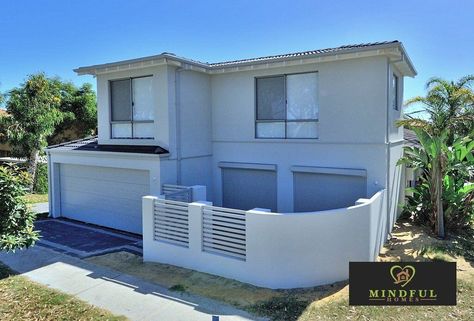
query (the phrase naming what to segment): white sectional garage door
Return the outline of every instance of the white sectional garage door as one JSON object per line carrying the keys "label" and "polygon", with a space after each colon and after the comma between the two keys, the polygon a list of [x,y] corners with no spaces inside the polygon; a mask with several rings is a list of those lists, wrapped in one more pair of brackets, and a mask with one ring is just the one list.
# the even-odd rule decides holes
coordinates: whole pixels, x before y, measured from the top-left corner
{"label": "white sectional garage door", "polygon": [[141,196],[149,194],[149,172],[137,170],[65,164],[60,164],[60,180],[61,216],[77,220],[126,231],[142,234]]}

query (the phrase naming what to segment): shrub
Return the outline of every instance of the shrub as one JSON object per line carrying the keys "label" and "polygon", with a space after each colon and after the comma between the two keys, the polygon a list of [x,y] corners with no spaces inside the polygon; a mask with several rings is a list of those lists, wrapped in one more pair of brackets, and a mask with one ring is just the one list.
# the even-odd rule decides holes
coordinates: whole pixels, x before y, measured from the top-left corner
{"label": "shrub", "polygon": [[[471,226],[474,222],[474,184],[472,181],[474,174],[474,158],[473,153],[474,147],[474,143],[470,138],[456,139],[451,146],[443,146],[443,166],[445,174],[442,178],[442,202],[445,222],[445,226],[448,231],[458,231]],[[436,223],[436,218],[434,215],[432,185],[430,178],[430,167],[429,156],[423,149],[415,147],[405,147],[405,157],[400,160],[400,163],[410,164],[418,169],[422,169],[422,173],[419,178],[417,186],[409,189],[413,194],[407,197],[405,205],[403,209],[405,215],[412,217],[416,223],[427,225],[433,228]]]}
{"label": "shrub", "polygon": [[25,194],[25,183],[27,180],[23,171],[11,166],[2,166],[0,169],[0,250],[12,251],[32,246],[39,238],[38,232],[34,230],[34,226],[35,214],[28,208],[26,203],[22,198]]}
{"label": "shrub", "polygon": [[38,164],[36,176],[36,180],[34,186],[34,193],[39,194],[44,194],[48,193],[48,177],[47,164],[41,163],[42,164]]}

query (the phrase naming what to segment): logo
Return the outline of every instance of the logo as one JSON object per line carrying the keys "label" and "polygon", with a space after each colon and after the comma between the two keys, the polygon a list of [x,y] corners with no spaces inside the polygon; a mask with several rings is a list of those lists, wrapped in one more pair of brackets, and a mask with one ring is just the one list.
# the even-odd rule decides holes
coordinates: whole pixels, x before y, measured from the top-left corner
{"label": "logo", "polygon": [[349,305],[456,305],[456,263],[446,262],[414,262],[409,264],[405,264],[398,262],[350,262],[349,267]]}
{"label": "logo", "polygon": [[415,274],[416,270],[413,266],[409,265],[402,267],[398,265],[395,265],[391,267],[390,271],[391,277],[395,280],[394,284],[401,285],[401,287],[403,287],[409,283],[413,278]]}

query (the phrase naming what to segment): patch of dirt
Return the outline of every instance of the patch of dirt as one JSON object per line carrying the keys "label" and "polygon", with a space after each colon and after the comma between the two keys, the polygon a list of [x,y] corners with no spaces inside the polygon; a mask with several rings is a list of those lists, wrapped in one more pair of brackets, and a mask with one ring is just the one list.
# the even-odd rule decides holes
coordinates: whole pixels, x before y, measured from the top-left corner
{"label": "patch of dirt", "polygon": [[86,261],[99,265],[107,267],[120,272],[130,274],[138,277],[142,279],[171,289],[178,288],[183,289],[187,292],[226,302],[239,307],[243,307],[254,304],[255,302],[268,300],[276,296],[281,296],[284,294],[268,289],[254,286],[229,279],[209,274],[165,264],[144,262],[140,256],[127,252],[122,251],[94,257],[87,258]]}
{"label": "patch of dirt", "polygon": [[[382,262],[405,261],[431,261],[436,259],[436,255],[430,252],[430,249],[445,248],[456,241],[456,239],[451,239],[441,240],[434,237],[430,230],[425,227],[417,226],[405,221],[401,221],[396,224],[392,233],[392,237],[384,246],[377,260]],[[446,252],[441,254],[443,260],[457,263],[457,277],[461,279],[472,279],[474,275],[474,263],[467,261],[462,257],[453,255]]]}
{"label": "patch of dirt", "polygon": [[411,223],[402,221],[396,224],[392,232],[391,238],[384,246],[379,254],[378,261],[384,262],[403,261],[428,261],[430,259],[420,256],[420,251],[427,247],[439,245],[442,241],[430,236],[430,232],[425,228],[411,224]]}

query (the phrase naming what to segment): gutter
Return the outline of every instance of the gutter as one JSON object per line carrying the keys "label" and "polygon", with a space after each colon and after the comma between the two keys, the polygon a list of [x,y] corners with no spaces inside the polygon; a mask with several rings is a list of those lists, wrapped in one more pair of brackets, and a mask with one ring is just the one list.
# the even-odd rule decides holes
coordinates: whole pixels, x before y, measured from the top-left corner
{"label": "gutter", "polygon": [[133,153],[117,152],[99,151],[77,150],[70,149],[70,150],[49,149],[47,152],[48,156],[54,154],[66,154],[70,155],[72,154],[77,155],[81,155],[90,157],[113,156],[124,158],[137,158],[137,156],[141,158],[146,158],[155,159],[158,157],[165,157],[170,156],[170,153],[155,154],[147,153]]}

